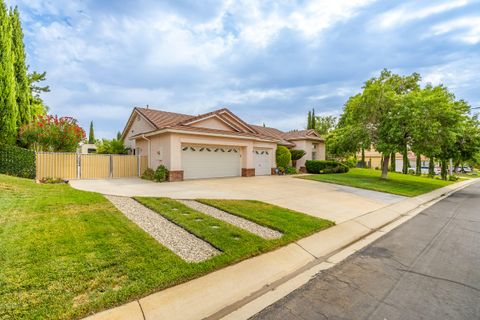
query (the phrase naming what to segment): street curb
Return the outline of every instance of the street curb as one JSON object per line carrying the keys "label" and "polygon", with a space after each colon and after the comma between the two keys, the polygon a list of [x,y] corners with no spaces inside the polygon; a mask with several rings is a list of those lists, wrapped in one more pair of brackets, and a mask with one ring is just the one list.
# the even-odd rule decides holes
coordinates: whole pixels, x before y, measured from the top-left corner
{"label": "street curb", "polygon": [[[141,319],[246,319],[289,293],[305,283],[317,273],[334,265],[414,216],[429,204],[444,198],[457,191],[478,181],[478,179],[472,179],[453,184],[416,197],[405,200],[359,216],[273,251],[243,261],[182,284],[164,290],[127,304],[92,315],[86,319],[90,320],[107,319],[132,319],[133,317]],[[389,224],[394,227],[389,229]]]}

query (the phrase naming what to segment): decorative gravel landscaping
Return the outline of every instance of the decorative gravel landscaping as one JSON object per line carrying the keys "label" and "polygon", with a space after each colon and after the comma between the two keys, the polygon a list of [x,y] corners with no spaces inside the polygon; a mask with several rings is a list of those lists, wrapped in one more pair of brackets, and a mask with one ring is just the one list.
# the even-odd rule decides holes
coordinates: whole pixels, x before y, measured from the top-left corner
{"label": "decorative gravel landscaping", "polygon": [[127,197],[121,197],[117,196],[105,195],[108,200],[114,204],[116,208],[126,215],[130,219],[153,237],[187,262],[198,262],[206,260],[220,253],[209,244],[166,219],[132,199]]}
{"label": "decorative gravel landscaping", "polygon": [[177,200],[187,206],[193,209],[218,219],[226,222],[243,229],[247,231],[257,235],[265,239],[274,239],[282,237],[282,233],[260,225],[248,220],[226,212],[218,209],[214,207],[206,205],[194,200]]}
{"label": "decorative gravel landscaping", "polygon": [[300,176],[298,178],[338,184],[389,193],[411,197],[423,194],[448,185],[454,182],[430,178],[423,176],[407,175],[398,173],[390,172],[387,180],[380,179],[381,171],[370,169],[365,169],[353,168],[348,173],[332,174],[320,174]]}
{"label": "decorative gravel landscaping", "polygon": [[[220,253],[210,259],[197,263],[188,263],[164,246],[121,213],[103,195],[74,189],[66,184],[53,185],[37,184],[31,180],[0,175],[0,319],[65,319],[80,318],[95,312],[125,303],[154,292],[192,279],[222,267],[270,250],[328,227],[334,223],[273,206],[245,201],[238,201],[238,206],[258,213],[268,208],[266,223],[251,219],[245,218],[283,233],[281,238],[269,240],[264,239],[237,227],[191,209],[172,199],[150,199],[149,205],[162,211],[162,215],[216,248]],[[273,215],[276,211],[279,216],[288,216],[283,227]]]}

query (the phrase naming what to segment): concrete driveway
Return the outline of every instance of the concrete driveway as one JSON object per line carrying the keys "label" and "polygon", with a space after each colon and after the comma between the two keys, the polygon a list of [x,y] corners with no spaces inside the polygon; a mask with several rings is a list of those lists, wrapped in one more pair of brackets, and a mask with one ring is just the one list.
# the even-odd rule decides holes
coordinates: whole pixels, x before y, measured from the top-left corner
{"label": "concrete driveway", "polygon": [[70,184],[77,189],[105,194],[123,196],[144,196],[167,197],[178,199],[210,198],[215,199],[243,199],[258,200],[326,219],[332,220],[338,223],[351,219],[363,214],[405,199],[405,197],[378,192],[296,178],[289,176],[258,176],[246,178],[239,177],[235,178],[209,179],[164,183],[156,183],[136,178],[99,180],[71,180]]}

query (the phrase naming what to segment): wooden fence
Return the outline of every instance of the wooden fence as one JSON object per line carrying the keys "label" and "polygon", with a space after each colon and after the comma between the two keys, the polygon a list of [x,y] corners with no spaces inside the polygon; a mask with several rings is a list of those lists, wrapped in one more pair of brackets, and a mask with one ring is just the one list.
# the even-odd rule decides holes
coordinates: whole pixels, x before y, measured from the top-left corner
{"label": "wooden fence", "polygon": [[139,177],[147,168],[148,156],[122,155],[86,154],[37,152],[36,155],[36,179],[49,178],[74,179],[101,179],[131,177]]}

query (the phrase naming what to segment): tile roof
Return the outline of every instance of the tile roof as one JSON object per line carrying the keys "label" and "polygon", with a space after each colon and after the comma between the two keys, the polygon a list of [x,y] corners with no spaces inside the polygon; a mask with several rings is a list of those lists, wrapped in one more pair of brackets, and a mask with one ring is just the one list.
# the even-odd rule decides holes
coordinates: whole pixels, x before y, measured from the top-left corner
{"label": "tile roof", "polygon": [[[231,112],[225,108],[196,116],[145,108],[135,107],[136,110],[155,126],[156,130],[165,129],[172,129],[196,132],[202,132],[215,134],[234,135],[249,137],[253,137],[262,139],[275,141],[280,144],[288,146],[294,146],[294,144],[287,140],[294,139],[305,139],[324,140],[319,137],[312,135],[313,130],[305,130],[285,132],[274,128],[252,125],[246,123]],[[220,113],[225,112],[251,130],[251,132],[235,131],[228,131],[190,126],[185,124],[217,113],[222,119],[226,120]]]}

